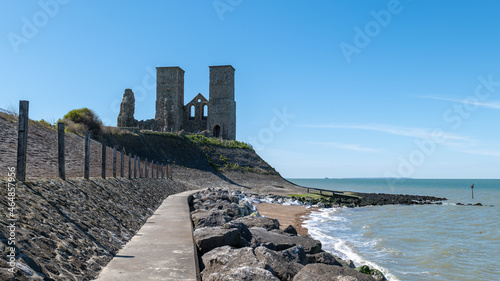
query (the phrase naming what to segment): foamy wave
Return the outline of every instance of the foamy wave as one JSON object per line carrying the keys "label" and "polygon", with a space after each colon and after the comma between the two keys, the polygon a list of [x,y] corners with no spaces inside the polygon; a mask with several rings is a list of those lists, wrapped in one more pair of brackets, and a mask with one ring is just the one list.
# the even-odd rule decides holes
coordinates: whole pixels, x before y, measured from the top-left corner
{"label": "foamy wave", "polygon": [[[331,208],[312,212],[309,217],[304,223],[310,234],[313,238],[318,240],[323,244],[323,249],[332,253],[347,261],[348,260],[352,260],[356,266],[367,265],[371,268],[375,268],[383,273],[389,281],[400,281],[397,277],[392,274],[386,269],[369,260],[365,259],[358,250],[355,244],[353,244],[338,237],[331,236],[327,232],[333,229],[328,229],[326,222],[348,222],[347,218],[334,215],[339,209]],[[355,239],[355,243],[360,247],[374,247],[379,241],[372,239],[367,240]],[[349,230],[349,227],[341,223],[336,225],[334,230],[341,231]]]}

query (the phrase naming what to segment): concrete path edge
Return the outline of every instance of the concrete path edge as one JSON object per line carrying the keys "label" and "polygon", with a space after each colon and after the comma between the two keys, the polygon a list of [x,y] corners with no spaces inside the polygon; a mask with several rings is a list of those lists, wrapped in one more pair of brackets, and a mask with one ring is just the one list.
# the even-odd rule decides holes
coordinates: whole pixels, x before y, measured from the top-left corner
{"label": "concrete path edge", "polygon": [[172,280],[201,281],[197,250],[193,237],[193,228],[190,216],[189,205],[192,195],[201,190],[192,190],[168,196],[132,239],[123,247],[101,272],[96,280],[100,281],[121,280]]}

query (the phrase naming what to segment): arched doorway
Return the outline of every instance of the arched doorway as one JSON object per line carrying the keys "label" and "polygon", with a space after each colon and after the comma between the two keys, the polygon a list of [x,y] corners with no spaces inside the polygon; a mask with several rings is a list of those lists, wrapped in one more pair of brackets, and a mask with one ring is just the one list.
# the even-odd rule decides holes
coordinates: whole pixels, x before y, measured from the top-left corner
{"label": "arched doorway", "polygon": [[213,137],[218,138],[220,135],[220,127],[221,126],[217,125],[213,128]]}

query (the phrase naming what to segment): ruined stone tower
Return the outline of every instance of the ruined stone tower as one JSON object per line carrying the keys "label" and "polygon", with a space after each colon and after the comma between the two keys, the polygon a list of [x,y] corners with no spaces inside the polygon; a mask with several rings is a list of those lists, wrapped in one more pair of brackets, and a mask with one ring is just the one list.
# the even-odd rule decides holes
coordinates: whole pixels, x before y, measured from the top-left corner
{"label": "ruined stone tower", "polygon": [[183,129],[184,109],[184,71],[179,67],[157,67],[157,88],[156,111],[155,119],[159,122],[160,127],[164,127],[164,131],[171,132],[179,131]]}
{"label": "ruined stone tower", "polygon": [[210,66],[209,102],[208,111],[208,129],[211,130],[214,137],[221,137],[225,139],[235,139],[236,135],[236,107],[234,91],[234,75],[235,69],[229,65],[223,66]]}
{"label": "ruined stone tower", "polygon": [[236,138],[236,114],[234,69],[230,64],[221,66],[210,66],[209,91],[209,100],[200,93],[193,98],[188,104],[184,106],[184,71],[179,67],[157,67],[157,80],[156,113],[154,119],[142,120],[134,120],[135,99],[132,90],[127,89],[124,95],[117,121],[118,127],[130,129],[144,129],[158,131],[175,132],[184,131],[190,133],[201,133],[215,137],[232,140]]}
{"label": "ruined stone tower", "polygon": [[134,117],[135,107],[135,100],[134,95],[131,89],[126,89],[120,106],[120,111],[119,115],[117,119],[117,126],[120,127],[125,128],[130,127],[134,127],[138,124]]}

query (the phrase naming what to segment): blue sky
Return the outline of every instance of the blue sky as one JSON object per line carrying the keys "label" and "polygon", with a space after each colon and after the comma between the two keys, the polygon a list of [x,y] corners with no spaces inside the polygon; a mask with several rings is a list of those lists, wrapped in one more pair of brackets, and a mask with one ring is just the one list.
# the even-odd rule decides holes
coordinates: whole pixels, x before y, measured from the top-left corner
{"label": "blue sky", "polygon": [[338,177],[491,178],[499,178],[500,154],[500,133],[497,128],[500,115],[500,41],[498,36],[500,1],[264,1],[258,0],[110,1],[42,0],[38,1],[1,1],[0,48],[0,108],[16,108],[20,99],[29,99],[31,119],[56,120],[72,109],[86,107],[93,109],[107,125],[115,125],[120,102],[125,88],[133,88],[136,96],[136,119],[153,119],[155,102],[154,69],[159,66],[179,66],[185,70],[185,103],[200,92],[208,98],[208,66],[232,64],[236,70],[237,138],[253,145],[259,154],[286,177]]}

